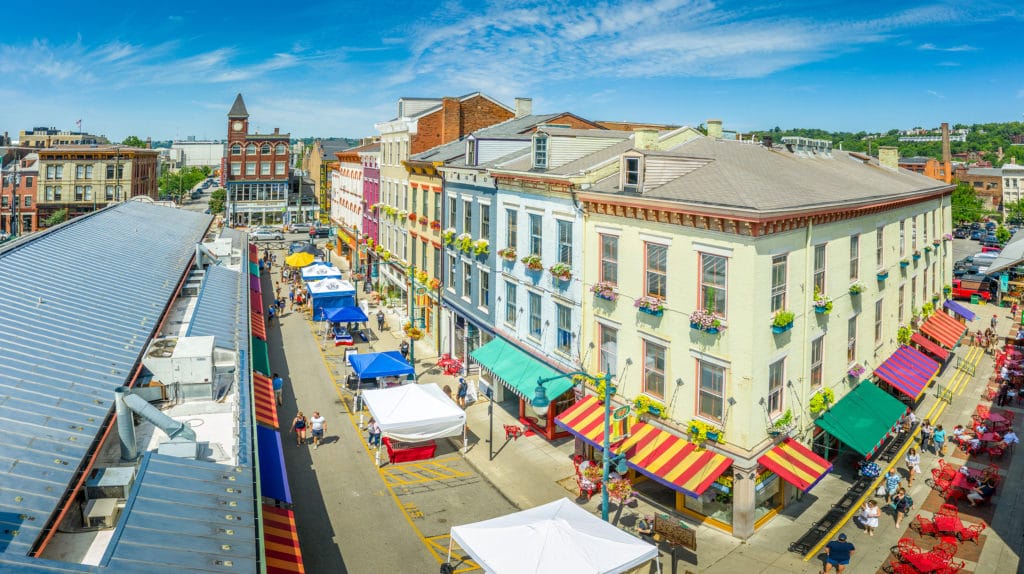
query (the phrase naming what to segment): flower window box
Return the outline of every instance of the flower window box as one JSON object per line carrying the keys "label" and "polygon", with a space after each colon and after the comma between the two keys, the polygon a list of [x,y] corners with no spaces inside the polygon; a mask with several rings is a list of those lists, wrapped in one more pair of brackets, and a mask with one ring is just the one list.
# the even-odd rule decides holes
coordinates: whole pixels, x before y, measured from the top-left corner
{"label": "flower window box", "polygon": [[532,271],[543,271],[543,264],[540,256],[535,254],[531,254],[521,259],[521,262],[526,266],[527,270]]}
{"label": "flower window box", "polygon": [[572,267],[565,263],[558,263],[549,268],[549,271],[554,278],[563,281],[569,281],[572,277]]}
{"label": "flower window box", "polygon": [[618,295],[615,290],[616,286],[609,282],[603,281],[599,281],[591,289],[597,298],[613,302],[617,300]]}
{"label": "flower window box", "polygon": [[794,313],[783,309],[776,312],[773,317],[773,321],[771,326],[773,334],[780,334],[791,329],[793,326],[795,317]]}
{"label": "flower window box", "polygon": [[644,296],[637,299],[634,305],[640,311],[650,315],[659,317],[663,315],[664,311],[664,302],[660,298],[651,296]]}
{"label": "flower window box", "polygon": [[712,311],[700,309],[695,311],[690,314],[690,325],[692,329],[706,332],[710,334],[716,334],[725,328],[722,317]]}

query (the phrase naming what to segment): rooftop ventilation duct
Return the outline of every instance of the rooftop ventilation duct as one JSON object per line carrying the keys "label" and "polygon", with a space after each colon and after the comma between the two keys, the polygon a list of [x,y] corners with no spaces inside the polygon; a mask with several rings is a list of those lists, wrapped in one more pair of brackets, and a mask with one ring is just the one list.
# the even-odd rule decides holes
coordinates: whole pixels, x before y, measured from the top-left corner
{"label": "rooftop ventilation duct", "polygon": [[138,457],[138,450],[132,413],[137,414],[148,421],[161,430],[171,439],[181,438],[187,441],[196,441],[195,432],[186,424],[175,420],[168,416],[139,396],[132,394],[130,388],[122,386],[115,389],[115,408],[117,416],[118,431],[121,443],[121,459],[126,462],[135,461]]}

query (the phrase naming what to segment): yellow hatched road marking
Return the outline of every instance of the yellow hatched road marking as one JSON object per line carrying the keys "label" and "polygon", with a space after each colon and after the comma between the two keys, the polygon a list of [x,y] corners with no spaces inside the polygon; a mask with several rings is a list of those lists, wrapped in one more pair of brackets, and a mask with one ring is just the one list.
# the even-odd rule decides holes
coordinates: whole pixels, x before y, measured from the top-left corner
{"label": "yellow hatched road marking", "polygon": [[[447,557],[450,540],[450,536],[446,534],[443,535],[428,537],[427,542],[432,545],[433,549],[438,552]],[[457,573],[468,572],[481,568],[474,561],[467,559],[453,572]]]}

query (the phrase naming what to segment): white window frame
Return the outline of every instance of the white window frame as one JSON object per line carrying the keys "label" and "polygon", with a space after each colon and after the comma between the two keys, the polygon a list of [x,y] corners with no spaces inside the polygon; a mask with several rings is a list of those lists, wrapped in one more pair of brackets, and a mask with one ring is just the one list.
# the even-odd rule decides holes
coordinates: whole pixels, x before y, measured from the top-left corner
{"label": "white window frame", "polygon": [[[702,418],[718,422],[724,420],[728,371],[726,367],[701,359],[697,359],[697,401],[695,406],[696,414]],[[712,387],[705,387],[705,367],[712,376],[719,374],[721,378],[720,382],[721,388],[716,392]],[[704,396],[719,400],[719,413],[714,413],[705,412],[703,401]]]}
{"label": "white window frame", "polygon": [[772,416],[782,413],[784,409],[785,367],[786,357],[782,357],[768,365],[768,384],[767,409]]}
{"label": "white window frame", "polygon": [[[773,313],[786,308],[788,277],[788,253],[773,256],[771,264],[770,308]],[[781,264],[781,273],[778,271]]]}
{"label": "white window frame", "polygon": [[860,234],[854,234],[850,236],[850,281],[856,281],[859,279],[860,239]]}
{"label": "white window frame", "polygon": [[[656,342],[646,338],[642,338],[642,391],[643,393],[660,399],[664,399],[666,383],[668,376],[668,347],[660,342]],[[648,368],[648,349],[652,345],[661,349],[662,369]],[[656,390],[652,390],[649,384],[651,373],[660,376],[660,393]]]}
{"label": "white window frame", "polygon": [[[555,331],[556,335],[554,348],[556,352],[565,356],[571,356],[573,335],[572,326],[572,306],[555,302],[555,323],[556,327]],[[563,326],[563,318],[567,318],[568,325]]]}
{"label": "white window frame", "polygon": [[[824,334],[822,334],[811,340],[810,363],[810,384],[812,390],[820,388],[823,384],[824,380],[823,373],[824,343]],[[817,352],[814,350],[817,346]]]}

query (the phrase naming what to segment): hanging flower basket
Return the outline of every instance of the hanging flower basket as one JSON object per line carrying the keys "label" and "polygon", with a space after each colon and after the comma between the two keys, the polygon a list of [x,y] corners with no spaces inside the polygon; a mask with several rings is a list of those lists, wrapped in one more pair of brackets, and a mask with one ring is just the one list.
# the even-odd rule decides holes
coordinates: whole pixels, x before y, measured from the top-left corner
{"label": "hanging flower basket", "polygon": [[420,215],[418,219],[419,224],[423,225],[427,224],[429,220],[427,216],[423,215]]}
{"label": "hanging flower basket", "polygon": [[515,247],[507,247],[498,251],[497,253],[504,261],[515,262],[517,255]]}
{"label": "hanging flower basket", "polygon": [[698,309],[691,313],[689,317],[691,328],[697,330],[706,332],[712,334],[716,334],[725,328],[722,317],[716,313],[708,310]]}
{"label": "hanging flower basket", "polygon": [[430,222],[430,228],[433,230],[437,231],[441,229],[441,225],[440,221],[436,220]]}
{"label": "hanging flower basket", "polygon": [[631,484],[628,478],[623,477],[608,481],[607,487],[609,499],[618,504],[626,504],[632,501],[634,497],[634,492]]}
{"label": "hanging flower basket", "polygon": [[848,376],[855,379],[861,377],[867,371],[862,365],[858,364],[854,364],[847,372]]}
{"label": "hanging flower basket", "polygon": [[932,241],[933,245],[933,246],[938,247],[940,246],[941,242],[939,239],[936,239]]}
{"label": "hanging flower basket", "polygon": [[569,281],[572,277],[572,269],[568,264],[559,262],[550,267],[549,271],[554,278],[563,281]]}
{"label": "hanging flower basket", "polygon": [[417,214],[415,213],[409,213],[408,216],[409,221],[411,221],[415,222],[417,219]]}
{"label": "hanging flower basket", "polygon": [[483,256],[489,254],[489,241],[486,239],[479,239],[472,243],[472,251],[475,256]]}
{"label": "hanging flower basket", "polygon": [[833,303],[830,297],[815,290],[813,305],[816,313],[821,314],[829,314],[833,307]]}
{"label": "hanging flower basket", "polygon": [[449,245],[453,243],[455,236],[456,230],[453,228],[446,228],[442,233],[442,239],[445,246]]}
{"label": "hanging flower basket", "polygon": [[950,241],[952,241],[954,238],[952,234],[948,233],[947,233],[943,235],[943,240],[947,242]]}
{"label": "hanging flower basket", "polygon": [[780,309],[775,313],[771,327],[774,334],[780,334],[791,329],[794,323],[795,314],[788,310]]}
{"label": "hanging flower basket", "polygon": [[635,301],[634,306],[644,313],[659,317],[663,315],[664,309],[664,304],[663,300],[657,297],[649,296],[642,296]]}
{"label": "hanging flower basket", "polygon": [[889,274],[887,270],[881,270],[876,272],[876,277],[878,281],[884,281],[888,278]]}
{"label": "hanging flower basket", "polygon": [[924,248],[924,252],[926,253],[930,253],[932,251],[932,247],[930,246],[925,246]]}
{"label": "hanging flower basket", "polygon": [[901,259],[903,260],[900,260],[899,264],[901,268],[905,268],[909,266],[910,262],[910,261],[906,259]]}
{"label": "hanging flower basket", "polygon": [[809,400],[809,408],[810,412],[815,414],[823,411],[827,409],[829,405],[834,404],[834,392],[830,389],[826,388],[816,394]]}
{"label": "hanging flower basket", "polygon": [[521,259],[521,262],[525,265],[528,270],[533,271],[543,271],[543,266],[541,258],[539,255],[531,254]]}
{"label": "hanging flower basket", "polygon": [[922,256],[920,252],[921,251],[915,251],[912,256],[913,260],[915,261],[919,260]]}
{"label": "hanging flower basket", "polygon": [[429,280],[429,285],[430,289],[435,290],[439,289],[441,287],[442,283],[440,279],[434,278]]}
{"label": "hanging flower basket", "polygon": [[462,233],[455,238],[453,243],[455,248],[461,251],[468,253],[472,250],[473,243],[472,238],[468,233]]}
{"label": "hanging flower basket", "polygon": [[429,274],[425,271],[420,270],[416,274],[416,279],[421,283],[426,283],[429,279]]}
{"label": "hanging flower basket", "polygon": [[849,287],[849,291],[851,295],[858,295],[862,293],[866,288],[863,284],[858,282],[853,284]]}
{"label": "hanging flower basket", "polygon": [[616,286],[610,282],[600,281],[595,283],[591,290],[597,298],[612,302],[616,301],[618,295],[615,290]]}

